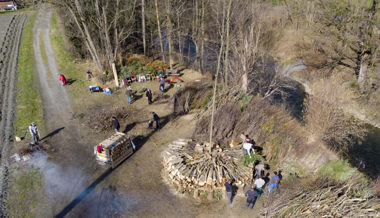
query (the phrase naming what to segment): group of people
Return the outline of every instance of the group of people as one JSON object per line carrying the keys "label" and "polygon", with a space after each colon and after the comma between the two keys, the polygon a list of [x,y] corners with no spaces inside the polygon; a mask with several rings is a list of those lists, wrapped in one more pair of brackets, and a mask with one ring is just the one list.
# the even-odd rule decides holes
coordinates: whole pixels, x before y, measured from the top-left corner
{"label": "group of people", "polygon": [[[127,100],[129,104],[133,104],[132,103],[134,97],[134,93],[131,86],[129,84],[125,93]],[[153,103],[152,98],[153,100],[153,94],[151,90],[152,89],[147,88],[145,95],[148,101],[148,104],[152,104]],[[160,84],[159,88],[161,92],[164,92],[165,90],[165,82],[164,78],[161,78]]]}
{"label": "group of people", "polygon": [[[153,124],[154,121],[156,124],[156,130],[160,129],[161,128],[160,121],[160,117],[154,112],[152,112],[153,118],[153,119],[149,121],[149,125]],[[111,125],[115,132],[116,133],[120,132],[120,124],[118,120],[115,116],[112,116],[112,125]]]}
{"label": "group of people", "polygon": [[[264,179],[264,175],[265,167],[263,163],[257,163],[255,167],[255,173],[254,177],[255,177],[254,185],[251,186],[249,190],[245,192],[245,196],[247,197],[245,207],[248,208],[253,209],[253,207],[256,201],[259,197],[264,191],[264,187],[266,183]],[[228,180],[230,181],[226,181],[224,185],[225,187],[227,198],[227,203],[231,205],[232,201],[234,190],[233,180]],[[266,194],[269,194],[272,190],[276,188],[280,180],[279,174],[275,171],[273,176],[272,177],[269,181],[269,185],[267,189]],[[269,172],[268,175],[269,177]]]}

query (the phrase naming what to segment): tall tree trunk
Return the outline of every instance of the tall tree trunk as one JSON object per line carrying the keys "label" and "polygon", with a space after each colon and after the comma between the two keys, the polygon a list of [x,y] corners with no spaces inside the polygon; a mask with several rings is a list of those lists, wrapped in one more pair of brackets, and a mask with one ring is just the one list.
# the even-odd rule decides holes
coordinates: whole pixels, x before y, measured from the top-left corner
{"label": "tall tree trunk", "polygon": [[[113,52],[112,46],[109,34],[107,17],[106,12],[106,6],[103,5],[102,7],[103,21],[103,30],[105,38],[105,45],[106,53],[108,60],[109,66],[113,73],[114,78],[116,87],[118,87],[119,86],[118,77],[115,65],[116,57],[114,57]],[[117,49],[115,46],[115,50],[117,51]]]}
{"label": "tall tree trunk", "polygon": [[161,51],[163,61],[165,62],[165,56],[164,52],[163,41],[161,32],[160,23],[159,17],[158,4],[158,0],[154,0],[155,4],[156,16],[156,18],[158,29],[159,38]]}
{"label": "tall tree trunk", "polygon": [[242,83],[242,90],[246,93],[248,90],[248,72],[247,74],[246,66],[243,66],[243,74],[241,79]]}
{"label": "tall tree trunk", "polygon": [[369,60],[368,62],[367,58],[362,58],[360,64],[360,68],[358,78],[358,84],[360,88],[360,90],[364,90],[365,88],[365,83],[367,79],[367,71],[369,64]]}
{"label": "tall tree trunk", "polygon": [[219,72],[220,71],[221,59],[223,52],[224,45],[225,41],[224,39],[225,29],[224,24],[225,26],[225,11],[224,2],[223,4],[223,11],[222,24],[220,36],[221,43],[217,61],[217,67],[215,76],[215,80],[213,89],[212,108],[210,126],[210,132],[209,141],[210,145],[209,152],[211,152],[212,144],[213,132],[214,124],[215,104],[217,88]]}
{"label": "tall tree trunk", "polygon": [[[80,21],[81,19],[81,24],[83,27],[83,28],[87,42],[89,47],[92,52],[95,59],[95,62],[97,66],[99,73],[102,73],[103,71],[103,66],[101,60],[100,60],[98,52],[94,44],[91,36],[87,27],[86,22],[83,16],[82,10],[82,6],[80,4],[78,0],[76,0],[74,1],[76,9],[79,15]],[[74,15],[73,15],[74,17],[76,16]]]}
{"label": "tall tree trunk", "polygon": [[230,14],[232,2],[232,0],[229,0],[229,2],[227,10],[226,30],[226,48],[225,52],[224,69],[224,75],[225,73],[224,84],[225,88],[229,87],[228,86],[228,70],[229,64],[228,60],[229,56],[229,42],[230,20]]}
{"label": "tall tree trunk", "polygon": [[141,7],[142,13],[141,11],[142,15],[141,14],[142,18],[142,31],[143,43],[143,47],[144,55],[146,55],[146,39],[145,24],[145,0],[141,0]]}
{"label": "tall tree trunk", "polygon": [[180,25],[180,16],[181,15],[177,14],[177,24],[178,28],[177,32],[178,42],[178,46],[180,57],[181,62],[183,62],[184,58],[183,52],[181,36]]}
{"label": "tall tree trunk", "polygon": [[170,0],[167,0],[166,3],[166,10],[168,26],[168,31],[167,36],[168,40],[169,58],[169,63],[170,69],[173,69],[172,56],[172,24],[170,16],[171,11],[170,8]]}
{"label": "tall tree trunk", "polygon": [[202,0],[201,5],[201,43],[200,60],[200,71],[203,75],[204,71],[204,46],[205,28],[204,20],[205,14],[205,1],[207,0]]}
{"label": "tall tree trunk", "polygon": [[97,60],[93,51],[89,45],[88,41],[84,32],[83,28],[79,22],[77,18],[77,17],[72,9],[67,4],[66,6],[67,8],[72,15],[75,22],[83,38],[87,49],[90,54],[92,59],[93,59],[94,63],[96,63],[98,70],[101,74],[102,70],[102,68],[99,68],[98,63],[97,65]]}

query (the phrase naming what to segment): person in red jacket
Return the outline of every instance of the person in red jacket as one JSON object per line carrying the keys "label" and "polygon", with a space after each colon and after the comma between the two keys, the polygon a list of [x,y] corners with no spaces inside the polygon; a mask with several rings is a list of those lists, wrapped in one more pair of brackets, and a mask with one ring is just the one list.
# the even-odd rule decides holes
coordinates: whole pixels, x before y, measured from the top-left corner
{"label": "person in red jacket", "polygon": [[59,75],[59,80],[61,81],[63,86],[66,85],[66,81],[67,83],[65,76],[62,74]]}

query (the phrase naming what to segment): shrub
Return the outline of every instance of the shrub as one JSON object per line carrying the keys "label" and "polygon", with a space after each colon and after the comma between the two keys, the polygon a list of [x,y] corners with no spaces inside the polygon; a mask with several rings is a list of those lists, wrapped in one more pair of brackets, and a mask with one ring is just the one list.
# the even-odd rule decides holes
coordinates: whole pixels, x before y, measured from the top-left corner
{"label": "shrub", "polygon": [[347,161],[341,160],[339,161],[331,161],[325,164],[319,169],[317,174],[321,177],[324,178],[331,179],[337,182],[345,182],[351,179],[354,174],[358,173],[356,169],[351,167]]}
{"label": "shrub", "polygon": [[163,72],[167,69],[167,65],[162,61],[159,60],[153,61],[149,58],[144,56],[145,55],[137,55],[135,54],[133,55],[127,59],[127,65],[122,67],[121,68],[121,73],[124,78],[132,75],[143,74],[152,74],[152,76],[155,76],[159,74],[157,73]]}
{"label": "shrub", "polygon": [[251,152],[251,155],[246,154],[246,155],[243,156],[242,161],[242,165],[244,166],[248,166],[248,165],[257,161],[263,161],[264,159],[261,155],[257,154],[252,154]]}
{"label": "shrub", "polygon": [[308,99],[305,109],[306,109],[306,120],[307,128],[313,136],[320,138],[335,151],[346,151],[354,144],[363,140],[368,131],[364,123],[354,118],[354,117],[345,115],[344,111],[336,106],[333,102],[336,102],[338,97],[336,92],[329,82],[321,86],[320,90]]}

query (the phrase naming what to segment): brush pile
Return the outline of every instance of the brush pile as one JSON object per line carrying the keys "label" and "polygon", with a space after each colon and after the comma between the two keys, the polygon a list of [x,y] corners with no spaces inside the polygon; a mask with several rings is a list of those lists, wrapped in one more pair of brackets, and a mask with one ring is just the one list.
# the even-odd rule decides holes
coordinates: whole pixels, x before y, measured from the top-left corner
{"label": "brush pile", "polygon": [[169,145],[167,150],[163,151],[162,156],[163,158],[164,172],[177,187],[181,190],[190,192],[193,190],[209,190],[222,189],[226,180],[233,179],[236,184],[243,184],[252,179],[252,171],[248,168],[241,165],[242,151],[239,149],[222,149],[219,145],[212,146],[208,143],[201,144],[185,139],[178,139]]}

